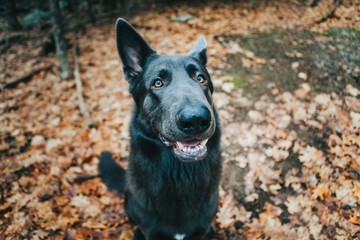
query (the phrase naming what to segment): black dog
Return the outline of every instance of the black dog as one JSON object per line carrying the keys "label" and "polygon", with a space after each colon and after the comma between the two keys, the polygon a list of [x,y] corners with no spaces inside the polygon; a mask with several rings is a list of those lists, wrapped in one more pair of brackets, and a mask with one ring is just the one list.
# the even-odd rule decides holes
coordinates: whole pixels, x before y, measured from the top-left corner
{"label": "black dog", "polygon": [[[125,210],[130,220],[139,226],[134,239],[160,240],[204,239],[211,230],[211,221],[217,209],[219,200],[218,189],[221,172],[220,147],[220,128],[218,118],[212,102],[212,96],[213,88],[211,79],[205,67],[206,63],[206,42],[204,37],[200,37],[191,51],[188,55],[171,57],[157,54],[146,42],[132,26],[123,19],[118,19],[116,25],[116,38],[118,51],[123,65],[124,75],[130,86],[129,90],[134,99],[135,103],[130,130],[131,140],[131,147],[129,163],[126,173],[125,196]],[[103,153],[100,159],[100,172],[104,181],[109,188],[116,189],[121,191],[124,185],[124,170],[117,166],[109,153]]]}

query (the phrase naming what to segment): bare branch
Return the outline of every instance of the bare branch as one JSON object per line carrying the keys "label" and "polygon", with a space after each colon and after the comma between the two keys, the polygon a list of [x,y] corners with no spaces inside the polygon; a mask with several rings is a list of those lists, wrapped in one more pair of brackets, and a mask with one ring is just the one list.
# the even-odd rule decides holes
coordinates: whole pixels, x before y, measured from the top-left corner
{"label": "bare branch", "polygon": [[77,46],[76,35],[74,31],[73,33],[73,40],[74,44],[73,49],[74,62],[75,64],[74,75],[76,83],[76,89],[79,107],[81,113],[85,119],[85,122],[88,128],[96,127],[92,120],[85,101],[83,94],[83,86],[80,74],[80,66],[77,54]]}

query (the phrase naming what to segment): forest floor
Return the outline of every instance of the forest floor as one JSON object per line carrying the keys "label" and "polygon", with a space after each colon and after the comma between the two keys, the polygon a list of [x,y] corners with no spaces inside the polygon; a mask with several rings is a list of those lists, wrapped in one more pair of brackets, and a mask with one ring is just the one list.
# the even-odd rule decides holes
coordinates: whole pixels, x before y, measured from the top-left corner
{"label": "forest floor", "polygon": [[[250,10],[247,3],[213,4],[190,6],[180,5],[140,12],[128,19],[160,54],[186,54],[199,35],[204,35],[208,41],[208,68],[215,86],[214,102],[220,114],[223,132],[222,141],[224,169],[219,210],[213,222],[217,231],[214,239],[360,239],[360,1],[344,1],[336,10],[333,17],[320,22],[333,5],[333,1],[321,1],[317,7],[306,6],[300,1],[258,1],[257,8]],[[80,70],[86,101],[96,128],[87,129],[78,107],[75,80],[60,81],[54,54],[40,56],[41,46],[47,35],[38,30],[27,33],[28,41],[12,44],[0,57],[0,87],[40,67],[51,65],[50,69],[38,72],[30,81],[9,89],[3,89],[0,96],[0,237],[7,239],[131,239],[135,227],[128,222],[123,207],[124,198],[110,192],[98,177],[98,156],[103,150],[111,151],[122,166],[126,168],[129,151],[129,124],[132,102],[127,83],[123,78],[115,44],[114,19],[105,23],[89,24],[78,32]],[[194,16],[186,22],[175,21],[177,16]]]}

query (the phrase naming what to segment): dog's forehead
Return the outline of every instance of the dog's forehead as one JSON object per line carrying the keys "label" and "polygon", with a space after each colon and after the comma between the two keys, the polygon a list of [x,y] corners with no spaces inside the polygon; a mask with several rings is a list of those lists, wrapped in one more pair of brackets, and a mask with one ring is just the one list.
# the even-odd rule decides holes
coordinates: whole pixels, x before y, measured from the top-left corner
{"label": "dog's forehead", "polygon": [[157,59],[152,60],[146,68],[146,72],[149,74],[157,74],[163,70],[171,72],[178,71],[184,71],[190,65],[194,66],[196,68],[201,68],[201,64],[193,58],[189,56],[185,55],[173,56],[162,55],[158,55]]}

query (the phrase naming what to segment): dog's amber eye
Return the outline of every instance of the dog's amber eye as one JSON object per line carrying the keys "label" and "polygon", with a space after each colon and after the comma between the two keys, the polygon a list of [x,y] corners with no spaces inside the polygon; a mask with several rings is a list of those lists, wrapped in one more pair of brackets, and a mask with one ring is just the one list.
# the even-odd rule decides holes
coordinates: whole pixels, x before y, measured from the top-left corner
{"label": "dog's amber eye", "polygon": [[205,77],[201,74],[199,74],[196,79],[199,83],[205,83],[206,81]]}
{"label": "dog's amber eye", "polygon": [[163,82],[158,78],[154,80],[153,85],[154,87],[159,88],[163,86]]}

